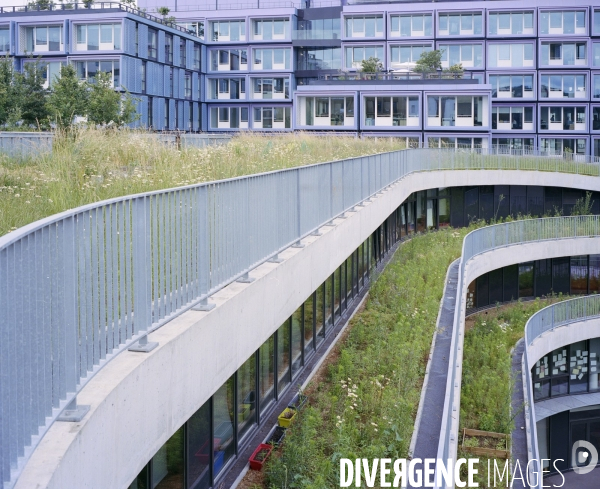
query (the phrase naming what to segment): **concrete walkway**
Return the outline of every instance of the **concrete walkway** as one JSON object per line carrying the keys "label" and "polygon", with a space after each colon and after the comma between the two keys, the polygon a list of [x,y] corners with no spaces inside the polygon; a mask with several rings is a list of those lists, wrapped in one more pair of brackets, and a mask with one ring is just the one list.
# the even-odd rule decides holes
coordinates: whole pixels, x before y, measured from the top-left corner
{"label": "concrete walkway", "polygon": [[[528,461],[527,438],[524,411],[524,403],[522,373],[522,358],[524,351],[525,342],[522,338],[517,343],[513,351],[512,360],[512,375],[515,381],[513,390],[511,407],[514,418],[514,428],[512,432],[511,448],[513,463],[513,468],[517,460],[524,474]],[[522,479],[515,479],[513,486],[514,489],[529,489],[527,482],[523,483]]]}
{"label": "concrete walkway", "polygon": [[442,302],[442,306],[437,325],[434,350],[430,361],[428,378],[424,398],[421,399],[421,415],[416,437],[416,442],[412,458],[437,458],[437,453],[446,391],[446,387],[449,364],[449,357],[453,331],[453,326],[457,289],[459,259],[451,264]]}

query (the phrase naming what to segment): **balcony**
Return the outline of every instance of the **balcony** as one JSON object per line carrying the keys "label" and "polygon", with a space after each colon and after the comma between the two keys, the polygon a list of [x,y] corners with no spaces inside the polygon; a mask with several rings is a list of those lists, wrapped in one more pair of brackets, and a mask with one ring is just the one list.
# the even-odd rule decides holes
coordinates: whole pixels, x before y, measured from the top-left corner
{"label": "balcony", "polygon": [[479,80],[475,78],[471,72],[456,73],[440,72],[421,73],[411,72],[386,72],[376,73],[354,72],[343,72],[332,74],[320,74],[318,80],[311,80],[308,84],[315,85],[326,85],[342,83],[349,84],[361,84],[367,82],[375,84],[393,83],[404,84],[440,83],[467,84],[479,83]]}

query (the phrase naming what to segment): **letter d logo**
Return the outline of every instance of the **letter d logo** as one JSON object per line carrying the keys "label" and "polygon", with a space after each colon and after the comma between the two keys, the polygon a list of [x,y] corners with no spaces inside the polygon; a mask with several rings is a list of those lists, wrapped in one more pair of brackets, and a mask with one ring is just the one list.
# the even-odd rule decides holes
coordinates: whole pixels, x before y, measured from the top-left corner
{"label": "letter d logo", "polygon": [[[571,456],[573,471],[578,474],[586,474],[591,472],[595,468],[598,461],[598,452],[592,444],[583,440],[579,440],[573,444]],[[589,453],[577,451],[581,448],[586,449]],[[578,466],[578,464],[582,464],[588,462],[586,466]],[[591,458],[587,456],[591,454]]]}

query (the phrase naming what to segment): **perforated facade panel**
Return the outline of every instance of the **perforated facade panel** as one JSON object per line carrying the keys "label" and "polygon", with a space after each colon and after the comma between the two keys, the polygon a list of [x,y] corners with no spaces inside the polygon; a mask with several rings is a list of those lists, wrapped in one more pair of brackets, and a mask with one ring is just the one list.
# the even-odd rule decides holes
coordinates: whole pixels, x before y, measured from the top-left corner
{"label": "perforated facade panel", "polygon": [[163,69],[163,93],[165,97],[169,97],[173,94],[170,93],[170,66],[164,66]]}
{"label": "perforated facade panel", "polygon": [[199,100],[199,77],[197,73],[193,71],[192,76],[192,100]]}
{"label": "perforated facade panel", "polygon": [[193,104],[193,130],[197,132],[200,128],[199,119],[200,113],[199,109],[199,105],[196,101]]}
{"label": "perforated facade panel", "polygon": [[157,58],[158,62],[164,63],[165,61],[165,32],[163,31],[159,31],[158,34],[158,45]]}
{"label": "perforated facade panel", "polygon": [[148,57],[148,26],[144,24],[138,24],[138,56],[145,59]]}
{"label": "perforated facade panel", "polygon": [[191,130],[190,117],[190,102],[183,102],[184,109],[183,112],[184,116],[183,114],[184,119],[183,121],[184,125],[181,127],[187,131]]}
{"label": "perforated facade panel", "polygon": [[173,38],[173,64],[179,66],[180,54],[180,37],[174,35]]}
{"label": "perforated facade panel", "polygon": [[175,127],[175,119],[176,105],[176,101],[170,98],[169,103],[169,129],[174,131]]}
{"label": "perforated facade panel", "polygon": [[190,40],[186,40],[186,68],[189,69],[193,69],[194,53],[194,42]]}
{"label": "perforated facade panel", "polygon": [[136,57],[136,22],[129,19],[124,19],[123,24],[123,49],[125,53]]}

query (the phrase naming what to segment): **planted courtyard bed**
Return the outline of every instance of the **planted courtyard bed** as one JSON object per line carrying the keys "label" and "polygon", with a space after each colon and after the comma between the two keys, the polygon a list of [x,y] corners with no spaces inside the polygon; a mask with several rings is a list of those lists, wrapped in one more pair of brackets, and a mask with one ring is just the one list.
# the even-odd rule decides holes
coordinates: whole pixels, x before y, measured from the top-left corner
{"label": "planted courtyard bed", "polygon": [[304,392],[310,397],[310,403],[303,409],[286,435],[286,441],[279,453],[274,453],[266,467],[267,476],[264,487],[319,489],[339,486],[339,458],[403,458],[407,457],[429,351],[442,295],[447,268],[460,254],[462,239],[468,230],[453,230],[449,229],[416,237],[402,245],[387,267],[371,287],[364,309],[355,315],[348,330]]}
{"label": "planted courtyard bed", "polygon": [[[466,321],[463,361],[463,374],[461,394],[460,433],[477,431],[492,432],[509,439],[514,426],[514,420],[524,406],[511,411],[512,392],[515,382],[512,370],[512,350],[523,335],[526,322],[537,311],[555,302],[568,299],[567,295],[524,302],[518,302],[489,309],[470,316]],[[458,451],[459,457],[473,457],[473,447],[493,448],[499,451],[508,450],[503,443],[483,436],[483,442],[475,441],[475,437],[467,437]],[[504,458],[499,454],[486,454],[479,450],[479,473],[474,477],[482,489],[504,487],[500,485],[493,485],[493,477],[491,477],[492,487],[487,484],[488,479],[487,470],[488,459],[492,460]]]}

